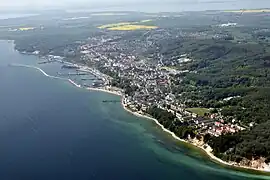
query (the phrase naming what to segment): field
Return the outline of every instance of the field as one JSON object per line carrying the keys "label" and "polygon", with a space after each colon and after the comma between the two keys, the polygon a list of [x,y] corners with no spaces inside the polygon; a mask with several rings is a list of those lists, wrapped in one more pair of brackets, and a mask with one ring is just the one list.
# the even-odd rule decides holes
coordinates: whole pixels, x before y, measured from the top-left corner
{"label": "field", "polygon": [[147,20],[143,20],[139,22],[123,22],[111,24],[104,25],[97,27],[100,29],[116,30],[123,31],[130,31],[144,29],[154,29],[158,28],[157,26],[147,25],[143,25],[139,23],[145,23],[153,21],[150,19]]}
{"label": "field", "polygon": [[138,25],[123,25],[121,26],[120,26],[108,28],[108,30],[114,30],[125,31],[129,31],[143,29],[156,29],[157,27],[158,26],[154,26]]}
{"label": "field", "polygon": [[22,27],[18,29],[21,31],[26,31],[36,29],[33,27]]}
{"label": "field", "polygon": [[129,25],[132,23],[128,22],[123,22],[119,23],[111,24],[104,25],[97,27],[100,29],[105,29],[110,28],[117,27],[125,25]]}
{"label": "field", "polygon": [[239,10],[227,10],[223,12],[241,13],[257,13],[270,12],[270,9],[243,9]]}
{"label": "field", "polygon": [[200,116],[204,116],[205,113],[209,113],[210,112],[209,109],[203,108],[188,108],[187,111],[194,113]]}

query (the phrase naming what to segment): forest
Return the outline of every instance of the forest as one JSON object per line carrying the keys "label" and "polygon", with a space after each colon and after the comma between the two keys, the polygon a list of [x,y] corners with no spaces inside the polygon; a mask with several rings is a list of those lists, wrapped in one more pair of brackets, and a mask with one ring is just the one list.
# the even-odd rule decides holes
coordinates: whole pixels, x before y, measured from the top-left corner
{"label": "forest", "polygon": [[222,158],[223,160],[240,162],[244,157],[250,160],[253,158],[257,159],[261,157],[266,157],[266,163],[270,163],[270,144],[269,140],[270,136],[270,131],[268,127],[270,126],[270,121],[260,124],[249,131],[245,131],[235,134],[228,134],[217,137],[206,135],[204,140],[213,148],[213,153],[218,157]]}
{"label": "forest", "polygon": [[188,125],[188,123],[183,123],[177,119],[175,115],[171,113],[166,110],[161,109],[156,106],[154,106],[149,108],[148,107],[147,113],[149,114],[156,119],[167,129],[168,129],[173,132],[180,138],[182,139],[195,138],[196,135],[195,130],[194,128]]}
{"label": "forest", "polygon": [[[215,155],[225,160],[240,161],[244,157],[251,160],[253,158],[266,157],[268,163],[270,160],[270,119],[270,70],[269,66],[270,60],[270,47],[268,44],[255,42],[241,44],[228,41],[205,40],[194,43],[188,43],[188,46],[182,45],[190,50],[189,55],[195,60],[180,68],[187,68],[193,72],[184,74],[184,80],[174,89],[179,92],[184,92],[186,99],[194,100],[185,104],[190,107],[198,107],[215,108],[219,110],[223,116],[228,117],[235,118],[239,123],[248,127],[250,123],[254,123],[255,127],[247,128],[245,131],[234,134],[228,134],[217,137],[206,138],[206,142],[213,148]],[[226,101],[222,100],[229,97],[236,97]]]}

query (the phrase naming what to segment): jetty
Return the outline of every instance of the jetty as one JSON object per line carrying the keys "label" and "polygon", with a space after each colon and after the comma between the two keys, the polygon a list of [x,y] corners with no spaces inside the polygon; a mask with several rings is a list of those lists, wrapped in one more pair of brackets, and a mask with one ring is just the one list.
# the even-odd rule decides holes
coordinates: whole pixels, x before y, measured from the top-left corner
{"label": "jetty", "polygon": [[87,73],[79,73],[81,72],[73,73],[63,73],[57,72],[58,75],[65,76],[75,76],[79,75],[77,76],[84,75],[90,75]]}
{"label": "jetty", "polygon": [[101,102],[106,103],[114,103],[121,102],[121,100],[104,100]]}
{"label": "jetty", "polygon": [[52,63],[56,61],[54,60],[49,60],[47,61],[43,61],[37,63],[39,64],[43,64]]}
{"label": "jetty", "polygon": [[81,79],[82,81],[93,80],[91,81],[96,80],[100,80],[101,81],[103,79],[99,78],[83,78]]}

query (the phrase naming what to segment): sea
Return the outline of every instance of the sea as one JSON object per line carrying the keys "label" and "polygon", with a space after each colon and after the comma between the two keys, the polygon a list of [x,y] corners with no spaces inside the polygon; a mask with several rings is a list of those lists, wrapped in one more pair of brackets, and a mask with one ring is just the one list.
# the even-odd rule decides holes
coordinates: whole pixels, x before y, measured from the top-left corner
{"label": "sea", "polygon": [[125,111],[119,102],[105,103],[104,100],[120,100],[120,97],[102,92],[90,91],[83,88],[77,88],[66,80],[49,78],[36,69],[32,68],[10,66],[11,63],[27,64],[42,68],[48,74],[56,76],[61,69],[59,63],[39,64],[41,60],[35,56],[21,54],[14,50],[14,43],[6,41],[0,41],[0,180],[7,180],[139,180],[232,180],[255,179],[270,179],[268,175],[258,175],[229,168],[213,162],[200,150],[176,140],[159,128],[153,121],[135,116]]}
{"label": "sea", "polygon": [[1,13],[0,11],[0,20],[9,19],[16,18],[20,18],[33,16],[37,16],[39,14],[25,14],[11,13],[6,14],[8,13]]}
{"label": "sea", "polygon": [[270,0],[167,0],[163,1],[155,0],[131,0],[129,1],[119,1],[118,3],[114,1],[109,1],[104,4],[96,3],[94,7],[90,8],[88,7],[93,5],[93,3],[89,4],[85,4],[81,5],[78,3],[72,7],[68,12],[73,12],[96,11],[134,11],[151,13],[166,12],[171,12],[194,11],[218,10],[225,10],[248,9],[263,9],[270,8]]}

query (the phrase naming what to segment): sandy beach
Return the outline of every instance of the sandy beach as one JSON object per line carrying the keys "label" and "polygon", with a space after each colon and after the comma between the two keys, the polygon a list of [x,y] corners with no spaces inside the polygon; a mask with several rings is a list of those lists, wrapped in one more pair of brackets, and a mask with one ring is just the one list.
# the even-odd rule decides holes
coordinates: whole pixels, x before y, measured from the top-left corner
{"label": "sandy beach", "polygon": [[87,90],[96,91],[104,92],[119,96],[122,96],[122,94],[116,91],[113,91],[102,88],[95,88],[90,87],[86,88]]}

